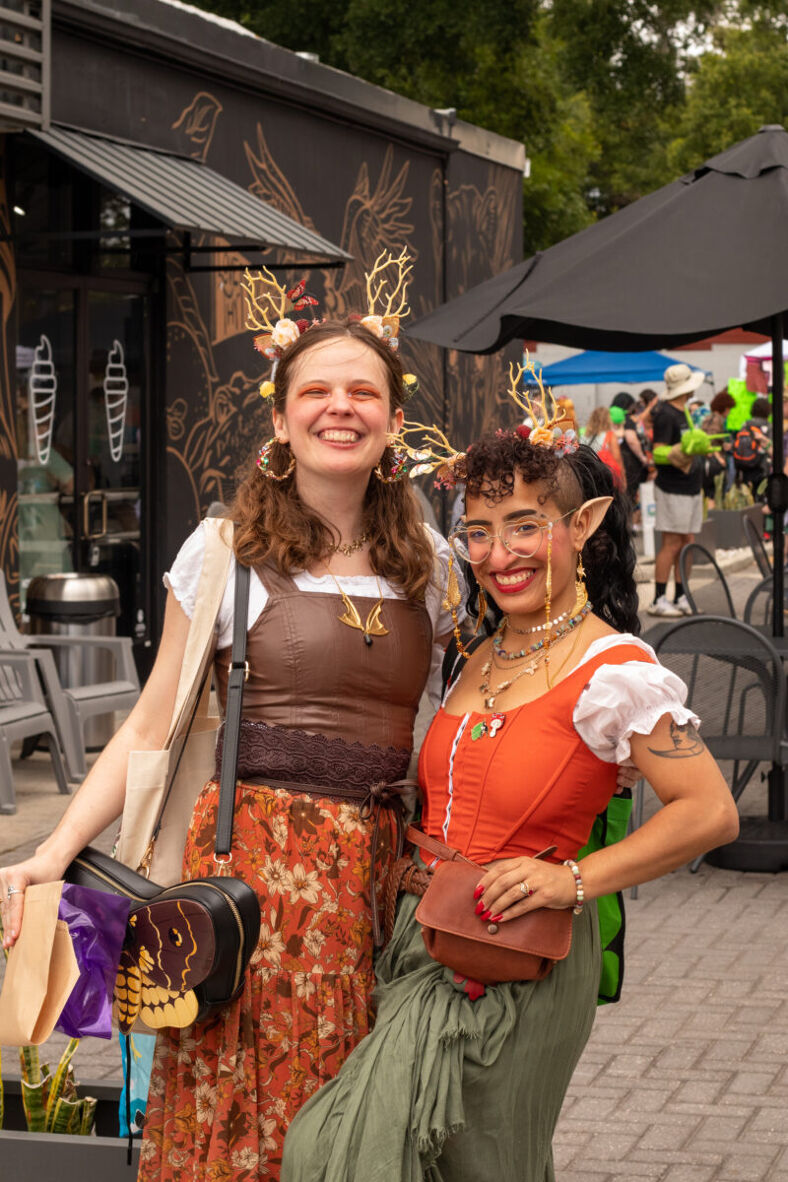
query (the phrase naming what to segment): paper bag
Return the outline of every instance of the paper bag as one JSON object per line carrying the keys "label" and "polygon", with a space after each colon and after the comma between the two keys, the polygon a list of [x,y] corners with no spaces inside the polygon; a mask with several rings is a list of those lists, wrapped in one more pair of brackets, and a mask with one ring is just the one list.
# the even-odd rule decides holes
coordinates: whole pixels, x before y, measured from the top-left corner
{"label": "paper bag", "polygon": [[79,970],[67,924],[57,919],[63,883],[59,881],[29,886],[26,891],[23,921],[19,937],[9,952],[0,1000],[0,1045],[39,1045],[48,1039],[79,977]]}

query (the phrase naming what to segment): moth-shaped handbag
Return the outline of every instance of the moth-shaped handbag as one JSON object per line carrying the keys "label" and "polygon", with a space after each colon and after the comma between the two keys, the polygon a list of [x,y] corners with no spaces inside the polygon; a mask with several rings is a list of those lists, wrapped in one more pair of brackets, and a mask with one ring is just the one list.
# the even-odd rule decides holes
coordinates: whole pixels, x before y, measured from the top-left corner
{"label": "moth-shaped handbag", "polygon": [[[65,875],[67,881],[123,895],[132,901],[116,985],[114,1012],[121,1032],[128,1033],[138,1019],[151,1028],[188,1026],[241,994],[245,969],[258,940],[261,916],[258,898],[252,887],[239,879],[222,874],[163,887],[89,846],[70,863]],[[234,798],[243,689],[247,669],[245,655],[250,571],[248,567],[236,566],[233,645],[228,684],[224,742],[214,856],[218,867],[228,867],[231,861]]]}

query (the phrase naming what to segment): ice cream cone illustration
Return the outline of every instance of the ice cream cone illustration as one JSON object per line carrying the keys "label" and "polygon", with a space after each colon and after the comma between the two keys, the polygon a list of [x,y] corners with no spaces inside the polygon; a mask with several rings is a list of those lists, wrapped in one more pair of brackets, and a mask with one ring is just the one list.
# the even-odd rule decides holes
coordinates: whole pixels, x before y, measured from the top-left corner
{"label": "ice cream cone illustration", "polygon": [[120,460],[123,450],[123,439],[129,387],[122,344],[114,339],[108,358],[103,384],[111,459],[116,462]]}
{"label": "ice cream cone illustration", "polygon": [[28,377],[29,403],[33,418],[33,435],[37,462],[43,466],[47,465],[50,454],[55,414],[57,387],[57,377],[52,360],[52,349],[50,341],[45,335],[41,335],[39,345],[35,347],[34,358]]}

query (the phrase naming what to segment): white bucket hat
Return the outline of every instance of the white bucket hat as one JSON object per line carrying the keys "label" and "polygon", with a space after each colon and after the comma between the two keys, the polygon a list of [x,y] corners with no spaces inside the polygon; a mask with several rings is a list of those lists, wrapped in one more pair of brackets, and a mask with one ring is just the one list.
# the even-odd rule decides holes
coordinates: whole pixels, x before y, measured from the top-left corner
{"label": "white bucket hat", "polygon": [[685,363],[678,363],[667,368],[664,374],[665,390],[659,394],[660,401],[669,401],[683,395],[695,392],[705,379],[704,371],[700,370],[693,370]]}

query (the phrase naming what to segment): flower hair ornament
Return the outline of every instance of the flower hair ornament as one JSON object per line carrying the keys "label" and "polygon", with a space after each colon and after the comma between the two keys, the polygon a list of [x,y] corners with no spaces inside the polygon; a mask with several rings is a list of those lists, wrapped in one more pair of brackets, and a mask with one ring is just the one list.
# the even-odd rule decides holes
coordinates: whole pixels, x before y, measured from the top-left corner
{"label": "flower hair ornament", "polygon": [[305,292],[305,280],[300,281],[292,290],[285,290],[268,268],[264,267],[253,274],[248,268],[244,272],[242,283],[246,305],[246,326],[257,334],[254,338],[254,348],[274,364],[270,379],[261,384],[260,393],[263,398],[273,397],[276,366],[287,347],[295,342],[303,332],[319,321],[314,317],[310,320],[303,318],[294,320],[286,316],[287,312],[317,307],[319,301]]}

